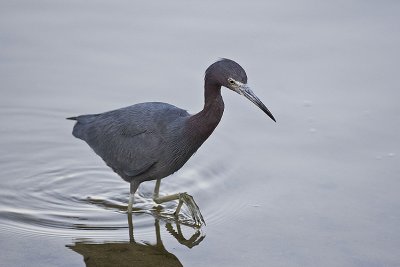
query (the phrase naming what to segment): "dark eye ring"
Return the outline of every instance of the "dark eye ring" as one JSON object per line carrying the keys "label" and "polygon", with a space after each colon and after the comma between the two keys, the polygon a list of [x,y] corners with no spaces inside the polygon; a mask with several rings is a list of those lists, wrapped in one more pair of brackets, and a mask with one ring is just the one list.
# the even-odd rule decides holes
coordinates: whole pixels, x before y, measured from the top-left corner
{"label": "dark eye ring", "polygon": [[231,79],[230,81],[229,79],[229,83],[233,85],[234,83],[235,85],[235,81]]}

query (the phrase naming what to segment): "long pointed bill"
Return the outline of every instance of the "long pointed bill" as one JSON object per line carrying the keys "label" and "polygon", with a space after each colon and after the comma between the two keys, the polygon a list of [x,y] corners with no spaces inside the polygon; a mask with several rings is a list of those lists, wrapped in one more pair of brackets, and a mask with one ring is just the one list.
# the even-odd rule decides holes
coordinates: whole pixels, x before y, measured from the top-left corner
{"label": "long pointed bill", "polygon": [[244,84],[240,86],[237,91],[239,94],[243,95],[253,103],[256,105],[269,116],[272,120],[276,122],[275,118],[274,117],[270,111],[268,109],[261,101],[252,91],[246,84]]}

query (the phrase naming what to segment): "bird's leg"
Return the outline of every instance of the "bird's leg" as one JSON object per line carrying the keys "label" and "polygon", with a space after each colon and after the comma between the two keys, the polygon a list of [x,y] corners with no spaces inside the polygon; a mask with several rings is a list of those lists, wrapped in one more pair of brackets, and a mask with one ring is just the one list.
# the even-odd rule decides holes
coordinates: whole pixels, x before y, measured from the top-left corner
{"label": "bird's leg", "polygon": [[161,181],[161,179],[157,179],[156,182],[156,183],[153,195],[153,200],[157,199],[159,196],[159,192]]}
{"label": "bird's leg", "polygon": [[183,201],[181,198],[181,196],[179,196],[179,202],[177,207],[174,213],[175,216],[179,216],[178,215],[184,202]]}
{"label": "bird's leg", "polygon": [[186,193],[187,192],[182,193],[178,193],[170,195],[160,197],[159,195],[159,191],[161,180],[162,179],[157,179],[153,196],[153,201],[154,199],[155,203],[159,204],[175,200],[179,200],[179,202],[174,214],[176,217],[178,216],[182,206],[185,203],[188,208],[191,215],[194,220],[196,225],[206,224],[205,223],[205,222],[199,208],[195,202],[192,196]]}
{"label": "bird's leg", "polygon": [[139,185],[140,184],[134,181],[131,181],[130,184],[130,192],[128,206],[128,213],[131,214],[132,214],[132,210],[134,195],[138,188]]}
{"label": "bird's leg", "polygon": [[128,213],[131,214],[132,214],[132,210],[133,202],[134,194],[130,193],[129,197],[128,206]]}

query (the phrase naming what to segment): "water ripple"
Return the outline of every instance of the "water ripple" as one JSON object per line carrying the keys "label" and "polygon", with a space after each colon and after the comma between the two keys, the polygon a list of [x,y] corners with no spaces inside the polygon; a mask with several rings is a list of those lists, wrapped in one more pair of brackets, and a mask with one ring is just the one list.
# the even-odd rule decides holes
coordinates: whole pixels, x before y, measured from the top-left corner
{"label": "water ripple", "polygon": [[[72,124],[64,120],[66,114],[61,110],[51,110],[28,108],[21,109],[17,108],[2,107],[0,118],[7,125],[2,129],[1,150],[7,152],[0,155],[0,163],[2,167],[0,171],[0,228],[21,235],[76,236],[78,230],[80,238],[107,238],[119,232],[124,235],[127,230],[126,211],[129,192],[129,186],[103,164],[85,144],[71,136]],[[237,165],[231,160],[227,166],[220,163],[232,152],[228,137],[224,136],[218,150],[212,148],[208,155],[198,155],[181,171],[162,181],[161,194],[167,194],[185,191],[199,198],[203,214],[208,224],[220,223],[243,207],[239,198],[233,198],[223,193],[225,185]],[[151,199],[155,182],[147,182],[142,184],[135,198],[135,214],[134,218],[135,230],[144,235],[153,233],[153,216],[158,216],[166,220],[173,219],[172,214],[176,206],[173,202],[158,206]],[[181,218],[182,222],[190,222],[190,215],[184,207]]]}

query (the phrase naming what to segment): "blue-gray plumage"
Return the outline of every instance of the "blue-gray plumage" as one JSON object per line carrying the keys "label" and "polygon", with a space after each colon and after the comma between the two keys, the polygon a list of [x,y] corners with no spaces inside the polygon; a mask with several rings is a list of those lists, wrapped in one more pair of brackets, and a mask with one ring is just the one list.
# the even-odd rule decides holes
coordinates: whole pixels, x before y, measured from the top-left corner
{"label": "blue-gray plumage", "polygon": [[247,75],[240,65],[230,59],[222,59],[210,65],[205,74],[205,102],[203,110],[194,115],[190,115],[187,111],[166,103],[154,102],[142,103],[119,109],[99,114],[81,116],[69,118],[77,121],[73,130],[73,135],[85,141],[105,162],[110,167],[126,181],[131,184],[131,192],[128,211],[132,211],[132,198],[140,183],[151,180],[157,180],[154,196],[154,200],[158,203],[179,199],[179,203],[175,214],[177,215],[183,203],[187,205],[196,223],[200,225],[204,221],[199,210],[192,197],[185,193],[179,193],[174,195],[159,197],[158,193],[161,179],[170,175],[181,168],[211,134],[221,119],[224,109],[224,104],[221,94],[221,86],[226,87],[246,97],[264,111],[271,119],[275,120],[272,114],[254,94],[247,85]]}

